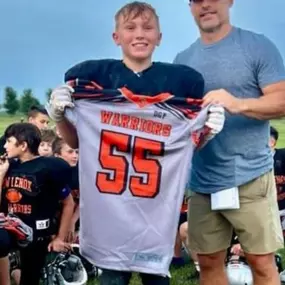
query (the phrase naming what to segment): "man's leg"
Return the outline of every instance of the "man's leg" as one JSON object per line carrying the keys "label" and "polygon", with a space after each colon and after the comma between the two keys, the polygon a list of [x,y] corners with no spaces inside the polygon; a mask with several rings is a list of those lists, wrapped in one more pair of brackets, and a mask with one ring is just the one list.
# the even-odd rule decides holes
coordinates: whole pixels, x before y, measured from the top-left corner
{"label": "man's leg", "polygon": [[99,278],[100,282],[100,285],[128,285],[130,281],[132,274],[131,272],[115,271],[116,270],[103,269],[102,274]]}
{"label": "man's leg", "polygon": [[189,236],[189,249],[197,253],[200,270],[200,285],[227,285],[228,283],[225,271],[225,262],[226,250],[230,245],[232,234],[232,225],[217,211],[212,211],[210,197],[209,195],[202,195],[193,193],[189,200],[188,220],[189,224],[188,230]]}
{"label": "man's leg", "polygon": [[147,274],[141,273],[140,275],[142,280],[142,284],[145,285],[168,285],[170,284],[169,279],[168,277],[164,277],[156,275],[151,274]]}
{"label": "man's leg", "polygon": [[236,211],[224,211],[223,214],[233,225],[242,247],[248,262],[251,267],[255,285],[273,285],[280,284],[280,280],[276,266],[274,255],[275,251],[283,247],[283,236],[279,216],[275,183],[272,171],[240,187],[239,191],[240,195],[240,209]]}

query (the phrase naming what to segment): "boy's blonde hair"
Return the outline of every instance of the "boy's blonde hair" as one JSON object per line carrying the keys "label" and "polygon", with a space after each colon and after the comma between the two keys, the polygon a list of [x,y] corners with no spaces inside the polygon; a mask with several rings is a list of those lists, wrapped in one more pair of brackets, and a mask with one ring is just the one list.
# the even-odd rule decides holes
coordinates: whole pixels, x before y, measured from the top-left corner
{"label": "boy's blonde hair", "polygon": [[134,1],[123,6],[115,15],[116,28],[118,26],[118,22],[120,17],[122,16],[124,20],[125,21],[129,20],[130,16],[133,19],[137,18],[137,17],[145,15],[146,13],[150,13],[156,18],[158,25],[159,23],[159,18],[157,14],[155,9],[149,4],[145,2],[135,1]]}

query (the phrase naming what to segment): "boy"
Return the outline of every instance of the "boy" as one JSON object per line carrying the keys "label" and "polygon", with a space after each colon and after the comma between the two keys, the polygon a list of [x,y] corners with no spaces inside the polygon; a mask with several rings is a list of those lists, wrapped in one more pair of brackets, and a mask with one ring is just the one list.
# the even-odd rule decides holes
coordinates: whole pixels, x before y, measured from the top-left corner
{"label": "boy", "polygon": [[[201,98],[203,94],[204,84],[202,76],[193,69],[183,66],[152,62],[152,55],[156,46],[160,45],[161,35],[158,16],[152,6],[146,3],[136,1],[126,5],[119,10],[115,17],[116,26],[113,34],[113,38],[116,45],[121,46],[123,54],[123,60],[92,60],[83,62],[70,69],[65,75],[65,83],[78,78],[80,79],[91,80],[97,84],[98,88],[113,89],[121,88],[125,86],[135,94],[142,94],[150,96],[154,96],[160,93],[167,92],[182,97]],[[49,114],[55,121],[62,136],[69,145],[74,148],[78,148],[78,139],[76,130],[74,126],[68,119],[64,117],[64,111],[66,107],[72,108],[74,105],[71,100],[71,95],[73,90],[69,85],[64,85],[54,90],[47,108]],[[101,284],[128,284],[131,277],[131,272],[116,271],[111,268],[105,268],[101,277]],[[158,285],[169,284],[169,280],[167,276],[158,275],[154,274],[141,274],[143,284],[154,284]],[[223,123],[224,117],[223,111],[221,108],[217,111],[210,114],[207,124],[218,130]],[[88,189],[81,189],[81,193],[86,190]],[[113,221],[114,225],[118,221]]]}
{"label": "boy", "polygon": [[52,144],[52,152],[55,157],[58,157],[66,161],[71,167],[71,177],[69,185],[71,190],[71,193],[73,197],[75,204],[74,212],[71,221],[69,235],[67,240],[74,243],[75,236],[75,232],[78,231],[79,224],[79,186],[78,167],[77,163],[78,163],[78,149],[73,149],[61,138],[57,137]]}
{"label": "boy", "polygon": [[78,150],[76,149],[71,148],[62,138],[56,137],[52,144],[52,152],[55,157],[57,157],[61,158],[66,161],[69,165],[73,167],[77,165],[78,161]]}
{"label": "boy", "polygon": [[52,146],[52,144],[56,138],[57,137],[54,131],[50,129],[46,129],[41,131],[41,141],[38,152],[40,156],[46,156],[48,157],[53,155]]}
{"label": "boy", "polygon": [[[40,130],[45,129],[48,127],[49,121],[49,117],[46,110],[41,106],[32,106],[29,111],[27,115],[27,121],[32,124],[38,127]],[[6,142],[5,138],[3,135],[0,139],[0,155],[4,154],[5,152],[4,145]],[[21,123],[22,121],[24,119],[21,119]]]}
{"label": "boy", "polygon": [[[46,157],[42,157],[38,156],[38,149],[41,139],[41,135],[39,129],[34,125],[27,123],[17,123],[9,126],[6,130],[4,135],[6,139],[5,147],[7,156],[2,159],[0,165],[1,204],[1,212],[5,214],[12,213],[18,216],[22,221],[33,229],[33,242],[24,248],[20,248],[21,264],[21,285],[39,285],[40,273],[45,260],[45,256],[48,251],[61,251],[67,248],[64,239],[67,233],[74,205],[68,186],[70,171],[70,166],[61,159]],[[9,284],[9,273],[8,254],[11,248],[15,246],[15,238],[4,229],[0,227],[0,284]],[[63,212],[58,233],[55,232],[52,226],[52,221],[58,208],[58,204],[61,199],[63,206]],[[57,235],[52,241],[51,236],[55,234]]]}

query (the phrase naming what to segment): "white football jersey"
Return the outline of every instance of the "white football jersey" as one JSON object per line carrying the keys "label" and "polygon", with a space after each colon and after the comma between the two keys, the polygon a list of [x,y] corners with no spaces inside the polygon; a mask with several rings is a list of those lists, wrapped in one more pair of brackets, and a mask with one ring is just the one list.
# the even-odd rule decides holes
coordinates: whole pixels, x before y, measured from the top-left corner
{"label": "white football jersey", "polygon": [[[79,140],[80,222],[80,246],[83,256],[92,261],[100,268],[156,274],[165,276],[169,274],[169,266],[173,256],[175,239],[177,231],[178,221],[195,144],[193,138],[193,133],[200,134],[205,129],[204,124],[207,117],[207,108],[195,113],[191,111],[191,105],[186,103],[186,99],[176,99],[168,94],[163,94],[153,97],[139,96],[130,94],[127,89],[123,89],[124,95],[108,96],[104,95],[91,99],[81,99],[75,101],[75,108],[70,112],[77,129]],[[175,106],[175,99],[183,101],[184,108]]]}

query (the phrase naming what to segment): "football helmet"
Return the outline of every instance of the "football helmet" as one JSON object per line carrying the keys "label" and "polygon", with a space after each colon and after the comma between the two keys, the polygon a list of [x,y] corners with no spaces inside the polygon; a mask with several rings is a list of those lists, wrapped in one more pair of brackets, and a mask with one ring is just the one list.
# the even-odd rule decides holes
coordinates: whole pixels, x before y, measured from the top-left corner
{"label": "football helmet", "polygon": [[102,270],[97,267],[93,264],[91,263],[85,258],[80,254],[80,248],[79,244],[75,243],[74,242],[71,246],[73,253],[74,254],[80,258],[89,278],[97,278],[102,274]]}
{"label": "football helmet", "polygon": [[228,279],[230,285],[253,285],[253,278],[252,273],[250,268],[246,262],[245,259],[235,255],[233,255],[227,260],[226,265],[226,271]]}
{"label": "football helmet", "polygon": [[42,285],[83,285],[87,284],[88,278],[87,273],[79,257],[73,254],[69,253],[49,253],[46,260],[46,265],[42,271]]}

